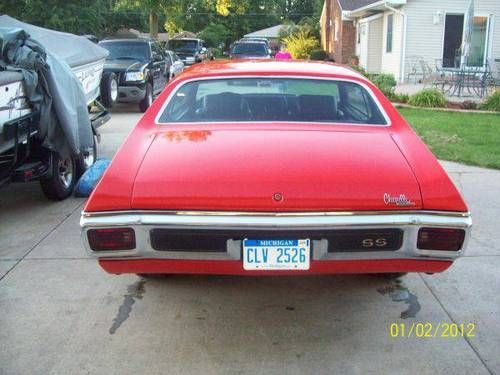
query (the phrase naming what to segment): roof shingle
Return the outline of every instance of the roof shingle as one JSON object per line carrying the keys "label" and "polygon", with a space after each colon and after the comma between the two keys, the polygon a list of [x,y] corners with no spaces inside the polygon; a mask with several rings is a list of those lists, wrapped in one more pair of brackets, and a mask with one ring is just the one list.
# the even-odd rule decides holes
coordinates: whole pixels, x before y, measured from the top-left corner
{"label": "roof shingle", "polygon": [[379,0],[338,0],[343,11],[349,11],[360,8],[367,5],[377,2]]}

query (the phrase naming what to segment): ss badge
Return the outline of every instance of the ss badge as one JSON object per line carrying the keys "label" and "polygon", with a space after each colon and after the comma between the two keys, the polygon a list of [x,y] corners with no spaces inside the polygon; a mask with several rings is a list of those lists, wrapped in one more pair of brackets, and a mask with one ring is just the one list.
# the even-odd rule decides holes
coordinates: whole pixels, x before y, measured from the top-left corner
{"label": "ss badge", "polygon": [[374,248],[372,247],[382,248],[387,246],[388,242],[386,238],[367,238],[362,240],[362,246],[365,248]]}

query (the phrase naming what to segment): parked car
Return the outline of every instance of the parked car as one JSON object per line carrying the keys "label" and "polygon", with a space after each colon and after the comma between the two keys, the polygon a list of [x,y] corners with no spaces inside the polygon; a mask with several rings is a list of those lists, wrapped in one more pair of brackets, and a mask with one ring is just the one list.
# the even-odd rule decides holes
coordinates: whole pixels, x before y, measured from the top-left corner
{"label": "parked car", "polygon": [[377,87],[359,74],[347,68],[320,62],[311,63],[270,61],[234,62],[227,60],[193,67],[170,85],[141,120],[117,154],[84,208],[81,221],[85,246],[105,270],[114,274],[186,273],[251,275],[284,274],[441,272],[446,269],[464,252],[470,233],[471,219],[466,204],[438,161]]}
{"label": "parked car", "polygon": [[173,51],[167,50],[165,52],[166,59],[169,67],[169,80],[173,78],[179,74],[184,70],[184,64],[179,57]]}
{"label": "parked car", "polygon": [[[149,107],[153,101],[154,96],[160,93],[167,83],[169,72],[167,67],[163,48],[157,41],[150,39],[115,39],[99,41],[99,45],[109,51],[109,55],[104,66],[103,85],[118,86],[117,91],[117,102],[138,103],[141,111],[145,112]],[[104,98],[104,104],[110,108],[113,104],[112,98]]]}
{"label": "parked car", "polygon": [[264,43],[268,49],[271,56],[273,56],[273,47],[270,42],[267,38],[259,37],[245,37],[241,39],[240,38],[239,42],[257,42]]}
{"label": "parked car", "polygon": [[180,58],[183,63],[187,66],[192,65],[196,63],[208,60],[213,60],[214,57],[211,51],[206,46],[204,41],[200,39],[196,38],[181,38],[177,39],[171,39],[168,43],[168,49],[176,53]]}
{"label": "parked car", "polygon": [[258,41],[247,42],[245,41],[243,42],[238,42],[233,45],[230,52],[229,57],[232,59],[271,59],[271,51],[266,43]]}

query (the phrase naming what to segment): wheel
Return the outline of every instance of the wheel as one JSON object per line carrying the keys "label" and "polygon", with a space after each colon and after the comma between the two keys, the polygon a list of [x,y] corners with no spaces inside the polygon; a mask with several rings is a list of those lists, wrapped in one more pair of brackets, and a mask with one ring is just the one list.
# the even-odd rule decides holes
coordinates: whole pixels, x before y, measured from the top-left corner
{"label": "wheel", "polygon": [[111,108],[116,102],[118,98],[118,80],[116,74],[112,72],[103,73],[100,85],[100,93],[102,104],[107,108]]}
{"label": "wheel", "polygon": [[40,184],[43,192],[48,199],[53,200],[62,200],[71,195],[77,179],[77,167],[74,159],[71,155],[63,156],[56,152],[52,153],[51,169],[48,175],[40,179]]}
{"label": "wheel", "polygon": [[97,159],[97,145],[96,140],[94,135],[92,146],[82,152],[77,164],[77,178],[81,177],[85,171],[89,169],[95,162]]}
{"label": "wheel", "polygon": [[144,112],[149,108],[153,101],[153,94],[152,85],[149,83],[147,83],[146,86],[146,93],[144,99],[143,98],[139,104],[139,109],[142,111],[140,112]]}

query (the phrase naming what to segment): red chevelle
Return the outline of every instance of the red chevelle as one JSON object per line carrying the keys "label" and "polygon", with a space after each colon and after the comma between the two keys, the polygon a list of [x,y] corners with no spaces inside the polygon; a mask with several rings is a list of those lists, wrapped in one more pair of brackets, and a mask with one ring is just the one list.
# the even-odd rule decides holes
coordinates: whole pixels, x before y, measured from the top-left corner
{"label": "red chevelle", "polygon": [[232,61],[199,64],[189,69],[167,86],[126,140],[88,201],[81,218],[85,246],[108,273],[162,274],[175,273],[256,275],[292,274],[441,272],[463,253],[469,236],[471,220],[466,204],[433,155],[379,90],[364,77],[344,67],[326,63],[262,61]]}

